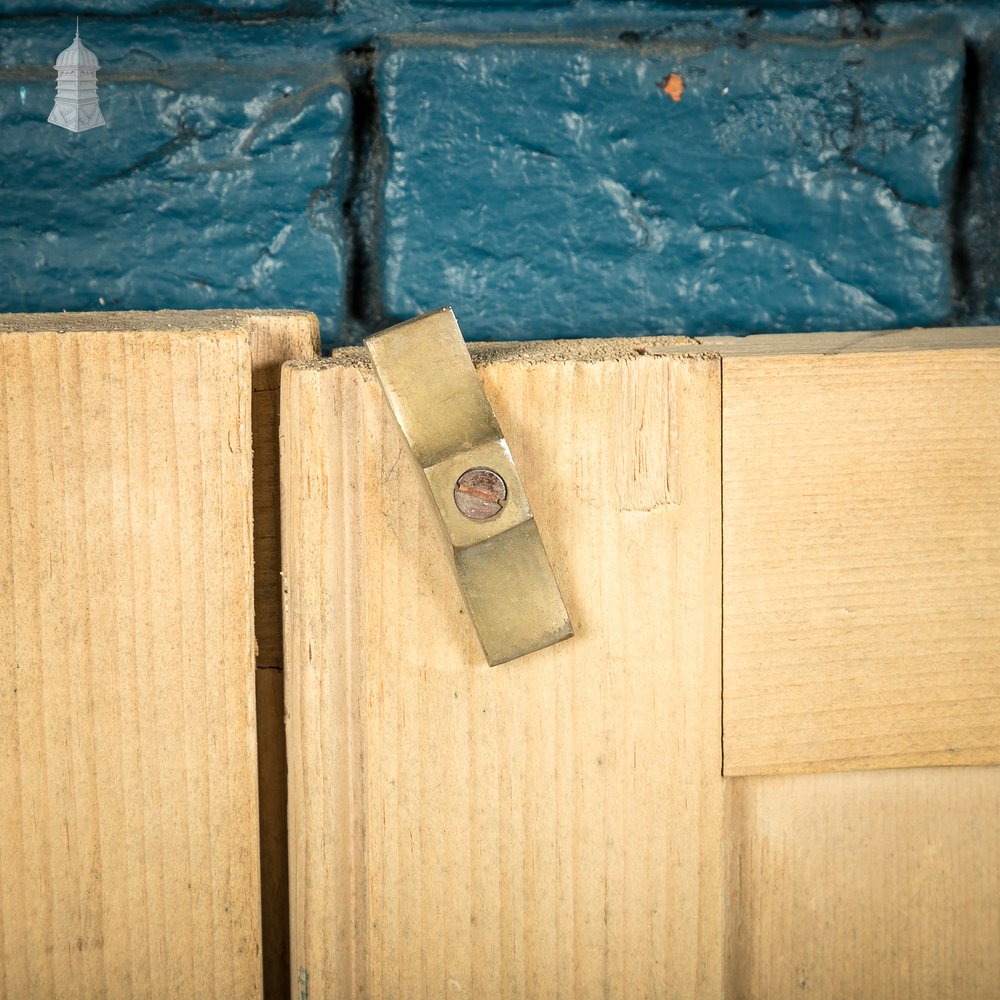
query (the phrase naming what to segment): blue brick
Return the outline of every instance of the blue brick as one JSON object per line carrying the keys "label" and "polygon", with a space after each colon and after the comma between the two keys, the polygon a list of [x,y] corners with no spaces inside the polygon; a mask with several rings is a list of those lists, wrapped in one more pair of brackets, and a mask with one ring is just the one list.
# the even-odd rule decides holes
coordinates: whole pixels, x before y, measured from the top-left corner
{"label": "blue brick", "polygon": [[418,6],[439,8],[446,11],[452,8],[464,8],[468,10],[482,10],[514,8],[532,9],[568,5],[574,0],[412,0]]}
{"label": "blue brick", "polygon": [[180,28],[162,23],[144,39],[94,32],[85,38],[101,60],[98,94],[108,126],[76,135],[45,123],[55,93],[52,63],[64,39],[18,39],[16,44],[39,54],[49,45],[44,64],[23,64],[0,80],[0,125],[5,140],[0,155],[0,230],[9,266],[0,271],[0,310],[298,307],[318,311],[327,338],[339,330],[343,300],[345,246],[342,228],[345,145],[349,130],[349,94],[335,55],[283,65],[247,59],[246,47],[233,38],[231,60],[216,59],[214,45],[226,48],[219,34],[199,45]]}
{"label": "blue brick", "polygon": [[[943,22],[869,41],[762,40],[746,45],[551,43],[467,38],[393,39],[381,50],[377,78],[388,154],[378,243],[386,311],[404,317],[450,302],[470,338],[512,338],[683,332],[691,335],[903,326],[942,322],[952,310],[948,205],[955,161],[964,52],[959,32]],[[676,103],[659,86],[672,72],[684,78],[684,92]]]}
{"label": "blue brick", "polygon": [[[75,0],[70,8],[49,0],[3,0],[3,14],[51,14],[57,11],[66,12],[62,20],[73,27],[77,15],[85,19],[87,15],[137,15],[168,12],[172,9],[190,12],[200,10],[240,17],[250,17],[261,14],[291,9],[296,14],[321,14],[330,11],[326,0],[208,0]],[[85,34],[88,24],[84,19],[81,23],[81,36]]]}

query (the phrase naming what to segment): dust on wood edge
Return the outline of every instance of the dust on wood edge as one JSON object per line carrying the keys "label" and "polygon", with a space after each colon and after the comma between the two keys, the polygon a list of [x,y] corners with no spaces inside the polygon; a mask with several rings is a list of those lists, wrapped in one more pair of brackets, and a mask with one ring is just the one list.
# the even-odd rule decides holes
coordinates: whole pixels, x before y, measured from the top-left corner
{"label": "dust on wood edge", "polygon": [[[723,358],[792,356],[799,355],[830,356],[951,350],[991,349],[1000,347],[1000,326],[984,326],[980,327],[952,327],[918,328],[871,331],[788,334],[761,334],[742,337],[724,336],[700,339],[693,342],[706,351]],[[675,355],[691,349],[663,343],[650,349],[650,353],[661,355]]]}
{"label": "dust on wood edge", "polygon": [[[471,342],[467,344],[474,363],[478,366],[490,364],[515,364],[530,365],[554,363],[595,363],[630,359],[657,354],[661,348],[701,354],[706,353],[697,350],[697,342],[685,337],[649,337],[643,338],[576,339],[533,341],[499,342]],[[306,360],[286,362],[286,367],[296,370],[308,370],[313,372],[352,370],[363,376],[374,377],[374,370],[368,350],[359,346],[335,349],[328,357]]]}
{"label": "dust on wood edge", "polygon": [[167,332],[179,335],[212,332],[244,331],[254,320],[273,317],[302,318],[317,322],[313,313],[301,310],[220,310],[198,310],[116,311],[37,313],[0,313],[0,334],[26,333],[30,334]]}

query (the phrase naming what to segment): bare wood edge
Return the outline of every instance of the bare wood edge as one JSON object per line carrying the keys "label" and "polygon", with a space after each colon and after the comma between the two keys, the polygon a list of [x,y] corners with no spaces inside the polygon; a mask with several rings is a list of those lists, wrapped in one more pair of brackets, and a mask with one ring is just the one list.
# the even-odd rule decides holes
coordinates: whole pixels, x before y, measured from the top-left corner
{"label": "bare wood edge", "polygon": [[313,313],[297,310],[160,310],[156,311],[83,312],[0,314],[0,333],[42,334],[47,333],[93,333],[97,335],[113,332],[167,332],[176,337],[196,336],[208,332],[245,331],[250,334],[254,389],[279,388],[281,363],[292,358],[318,357],[320,352],[318,320]]}
{"label": "bare wood edge", "polygon": [[294,318],[308,327],[318,328],[316,317],[312,313],[299,310],[270,310],[218,309],[212,310],[101,311],[92,312],[10,313],[0,314],[0,333],[82,333],[137,332],[169,332],[179,334],[192,334],[247,327],[257,320],[268,320],[278,316],[285,321]]}
{"label": "bare wood edge", "polygon": [[670,355],[689,352],[697,348],[725,359],[731,357],[768,357],[788,355],[835,355],[947,350],[968,350],[1000,347],[1000,326],[978,327],[922,328],[876,331],[793,334],[770,334],[742,337],[720,336],[688,341],[686,345],[662,343],[645,348],[649,353]]}
{"label": "bare wood edge", "polygon": [[[476,365],[513,363],[522,364],[547,364],[563,362],[599,362],[640,357],[661,352],[687,354],[697,347],[697,341],[683,337],[649,337],[645,338],[627,338],[498,342],[469,342],[467,346]],[[345,347],[333,350],[329,356],[313,360],[288,362],[290,366],[320,370],[346,367],[356,369],[365,377],[376,378],[368,350],[363,347]]]}
{"label": "bare wood edge", "polygon": [[818,764],[797,762],[737,765],[725,764],[723,774],[725,778],[738,778],[862,772],[866,771],[950,767],[965,768],[997,765],[997,750],[993,748],[975,748],[968,750],[956,750],[947,758],[928,760],[928,752],[917,751],[910,753],[876,755],[860,759],[856,756],[848,758],[826,758]]}
{"label": "bare wood edge", "polygon": [[[469,342],[468,347],[476,365],[503,363],[538,364],[565,362],[597,362],[647,356],[670,356],[685,355],[722,358],[885,353],[931,350],[966,350],[1000,348],[1000,326],[920,328],[874,331],[778,334],[692,338],[678,336],[506,342]],[[345,347],[333,350],[328,357],[286,362],[293,366],[319,369],[349,367],[374,378],[370,357],[365,347]]]}
{"label": "bare wood edge", "polygon": [[[305,312],[274,311],[270,312],[246,312],[239,315],[242,327],[250,332],[253,363],[253,388],[255,392],[263,390],[278,390],[280,386],[280,372],[282,364],[287,360],[319,358],[320,352],[320,340],[318,320],[314,314]],[[274,440],[277,441],[277,420],[274,421]]]}
{"label": "bare wood edge", "polygon": [[264,994],[269,1000],[287,998],[291,991],[289,898],[287,753],[284,720],[283,636],[279,451],[280,387],[282,363],[289,359],[319,357],[320,348],[318,319],[310,312],[251,312],[219,315],[219,321],[239,320],[249,335],[252,364],[251,418],[252,422],[253,474],[254,631],[255,645],[261,904],[261,932]]}

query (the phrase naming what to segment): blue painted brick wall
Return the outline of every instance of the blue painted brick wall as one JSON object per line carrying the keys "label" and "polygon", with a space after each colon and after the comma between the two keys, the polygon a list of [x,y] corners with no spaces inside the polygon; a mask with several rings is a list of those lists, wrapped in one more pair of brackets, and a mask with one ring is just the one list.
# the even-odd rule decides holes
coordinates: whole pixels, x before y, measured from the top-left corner
{"label": "blue painted brick wall", "polygon": [[[904,326],[945,321],[953,308],[947,216],[958,137],[964,46],[957,30],[944,25],[928,34],[888,33],[876,41],[767,40],[747,45],[584,43],[418,40],[385,46],[377,76],[388,154],[379,245],[387,310],[398,317],[428,310],[445,295],[473,337],[564,336],[687,332],[699,334]],[[664,94],[671,73],[679,91]]]}
{"label": "blue painted brick wall", "polygon": [[[102,61],[98,92],[108,127],[77,134],[46,124],[53,97],[51,69],[28,61],[0,82],[0,130],[4,136],[0,222],[6,259],[0,273],[0,306],[3,310],[256,307],[306,307],[320,313],[326,331],[338,330],[342,319],[345,254],[341,204],[347,169],[345,143],[350,127],[350,101],[346,80],[334,51],[328,65],[269,59],[239,59],[239,47],[226,39],[227,59],[218,58],[209,39],[187,34],[183,25],[164,23],[146,39],[122,25],[100,25],[86,37]],[[60,35],[22,33],[18,43],[33,50],[59,48]]]}
{"label": "blue painted brick wall", "polygon": [[[70,12],[43,0],[8,0],[0,21],[0,310],[287,306],[317,311],[327,345],[350,341],[397,318],[452,303],[470,338],[516,338],[680,332],[694,335],[995,321],[1000,317],[1000,5],[984,0],[882,2],[635,0],[81,0]],[[99,93],[108,127],[75,136],[45,123],[55,92],[54,58],[71,41],[74,13],[82,14],[81,36],[100,58]],[[662,91],[670,73],[684,81],[678,101]]]}

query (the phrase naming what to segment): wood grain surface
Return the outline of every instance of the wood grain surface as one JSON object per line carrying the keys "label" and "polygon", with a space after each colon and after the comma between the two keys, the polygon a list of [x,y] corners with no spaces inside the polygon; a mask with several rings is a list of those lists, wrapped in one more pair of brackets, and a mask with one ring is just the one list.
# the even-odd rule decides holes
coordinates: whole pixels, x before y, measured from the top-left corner
{"label": "wood grain surface", "polygon": [[260,995],[260,936],[253,667],[250,403],[251,351],[245,330],[3,333],[0,342],[0,686],[0,824],[0,994],[6,997],[250,997]]}
{"label": "wood grain surface", "polygon": [[[1000,840],[1000,766],[916,767],[996,759],[998,330],[897,332],[676,343],[658,341],[474,346],[472,351],[531,498],[578,637],[492,672],[482,664],[415,468],[360,351],[287,370],[282,469],[286,570],[293,974],[299,995],[331,997],[676,997],[979,1000],[1000,995]],[[727,778],[720,777],[723,704]]]}
{"label": "wood grain surface", "polygon": [[1000,994],[1000,844],[995,830],[1000,812],[1000,767],[940,767],[726,779],[727,875],[727,968],[725,996],[730,1000],[776,1000],[874,998],[881,1000],[992,1000]]}
{"label": "wood grain surface", "polygon": [[824,353],[723,357],[724,658],[725,770],[728,775],[925,765],[1000,763],[1000,445],[1000,349],[986,339],[979,349],[912,348],[891,353]]}
{"label": "wood grain surface", "polygon": [[[307,314],[161,312],[0,316],[0,749],[0,997],[254,997],[261,991],[261,892],[258,860],[251,484],[251,422],[256,430],[254,471],[277,512],[276,411],[269,423],[258,419],[258,398],[274,399],[282,357],[312,355],[316,320]],[[272,554],[258,569],[258,593],[280,593],[275,525],[257,547]],[[265,648],[280,649],[280,606],[275,596],[260,621]],[[287,923],[287,891],[264,894],[272,925]],[[265,842],[284,850],[284,808],[275,822],[265,824]],[[262,785],[280,805],[284,787],[273,766],[262,771]],[[262,757],[279,761],[280,694],[277,730],[272,724]],[[280,995],[288,995],[287,958],[277,973]]]}
{"label": "wood grain surface", "polygon": [[256,312],[237,313],[250,334],[253,390],[252,403],[255,633],[257,645],[256,665],[261,668],[281,668],[283,662],[280,560],[280,501],[278,439],[281,366],[287,360],[306,360],[317,357],[320,351],[318,322],[312,313],[287,311],[274,313]]}
{"label": "wood grain surface", "polygon": [[577,636],[504,667],[488,668],[468,620],[420,478],[362,353],[345,351],[337,361],[286,366],[281,423],[293,956],[297,988],[311,997],[719,997],[723,976],[720,601],[719,364],[713,359],[648,357],[635,344],[564,344],[478,351],[479,370],[525,482]]}

